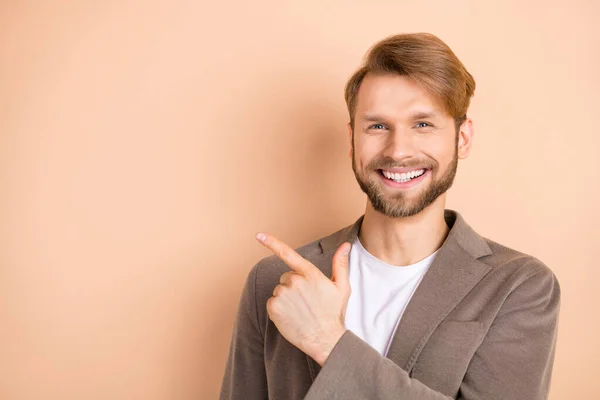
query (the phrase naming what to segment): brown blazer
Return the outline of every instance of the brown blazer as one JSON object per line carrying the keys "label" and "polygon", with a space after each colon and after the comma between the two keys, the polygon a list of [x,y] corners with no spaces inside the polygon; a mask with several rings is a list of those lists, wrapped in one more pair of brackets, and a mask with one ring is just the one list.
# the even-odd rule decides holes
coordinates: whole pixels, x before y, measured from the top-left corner
{"label": "brown blazer", "polygon": [[[554,356],[560,300],[560,288],[554,273],[538,259],[503,246],[479,235],[455,211],[445,210],[445,219],[451,229],[437,256],[410,301],[402,317],[386,358],[348,330],[336,345],[322,368],[312,359],[282,337],[266,312],[266,302],[279,282],[279,277],[290,268],[274,255],[261,259],[250,271],[240,300],[219,399],[274,400],[361,399],[465,399],[534,400],[547,399]],[[345,241],[351,242],[358,234],[364,214],[355,223],[328,236],[296,250],[330,277],[333,253]]]}

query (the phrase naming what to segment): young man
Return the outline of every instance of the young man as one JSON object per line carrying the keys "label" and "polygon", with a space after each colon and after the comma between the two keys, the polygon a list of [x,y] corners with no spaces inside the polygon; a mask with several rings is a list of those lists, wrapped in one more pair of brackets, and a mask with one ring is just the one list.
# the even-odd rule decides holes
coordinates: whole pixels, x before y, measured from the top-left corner
{"label": "young man", "polygon": [[365,63],[347,82],[345,95],[350,117],[348,127],[352,164],[357,181],[368,199],[365,213],[350,226],[295,250],[268,234],[257,234],[257,239],[276,254],[261,260],[249,273],[237,314],[220,399],[228,399],[474,399],[530,400],[547,398],[554,356],[561,289],[554,274],[539,260],[478,235],[456,211],[445,209],[446,193],[455,178],[458,160],[468,157],[474,137],[473,122],[465,115],[476,85],[471,75],[445,43],[431,34],[406,34],[389,37],[375,45],[368,54]]}

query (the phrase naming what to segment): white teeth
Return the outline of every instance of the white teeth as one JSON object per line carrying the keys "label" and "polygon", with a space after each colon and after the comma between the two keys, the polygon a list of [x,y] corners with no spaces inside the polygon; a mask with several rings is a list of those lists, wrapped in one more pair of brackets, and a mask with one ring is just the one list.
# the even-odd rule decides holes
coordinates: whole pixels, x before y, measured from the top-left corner
{"label": "white teeth", "polygon": [[408,173],[391,173],[384,170],[382,170],[384,176],[389,179],[399,182],[407,182],[416,177],[423,175],[425,172],[424,168],[420,170],[415,170]]}

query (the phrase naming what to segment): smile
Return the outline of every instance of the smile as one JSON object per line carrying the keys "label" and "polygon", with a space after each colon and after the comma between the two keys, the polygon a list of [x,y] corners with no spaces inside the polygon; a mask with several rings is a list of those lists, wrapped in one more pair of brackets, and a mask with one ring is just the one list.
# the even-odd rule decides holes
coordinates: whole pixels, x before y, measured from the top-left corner
{"label": "smile", "polygon": [[389,171],[381,170],[376,170],[380,178],[386,186],[395,189],[410,189],[420,184],[429,174],[430,170],[426,168],[421,169],[416,169],[403,173],[393,173]]}
{"label": "smile", "polygon": [[417,169],[419,170],[414,170],[407,173],[394,173],[383,170],[380,170],[381,174],[386,178],[395,182],[403,183],[408,182],[421,176],[426,173],[426,169]]}

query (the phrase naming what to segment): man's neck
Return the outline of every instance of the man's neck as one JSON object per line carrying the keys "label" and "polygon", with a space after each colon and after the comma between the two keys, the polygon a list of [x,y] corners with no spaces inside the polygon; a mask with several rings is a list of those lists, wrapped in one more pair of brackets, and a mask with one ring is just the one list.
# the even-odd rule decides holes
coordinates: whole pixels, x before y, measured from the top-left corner
{"label": "man's neck", "polygon": [[445,196],[443,195],[417,215],[409,217],[394,219],[386,216],[374,210],[368,201],[364,218],[358,235],[361,243],[368,252],[377,258],[391,265],[404,266],[411,265],[424,259],[439,249],[448,235],[449,229],[444,218]]}

